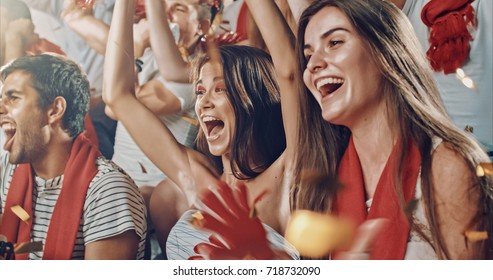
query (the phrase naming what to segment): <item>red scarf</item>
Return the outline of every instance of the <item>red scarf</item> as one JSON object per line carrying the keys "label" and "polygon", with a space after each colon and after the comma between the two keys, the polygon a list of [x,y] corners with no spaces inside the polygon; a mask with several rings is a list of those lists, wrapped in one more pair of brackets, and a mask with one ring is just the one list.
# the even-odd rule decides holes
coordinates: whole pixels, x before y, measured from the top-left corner
{"label": "red scarf", "polygon": [[87,139],[90,140],[93,145],[98,148],[99,146],[99,140],[98,140],[96,131],[91,118],[89,114],[88,113],[84,119],[84,122],[85,130],[84,134]]}
{"label": "red scarf", "polygon": [[[66,260],[71,259],[76,237],[78,231],[88,187],[90,183],[98,171],[95,162],[100,155],[99,151],[81,134],[75,140],[72,146],[70,156],[65,168],[62,189],[54,208],[48,230],[44,248],[43,259],[51,259]],[[7,196],[2,224],[0,224],[0,233],[6,236],[8,241],[19,244],[30,241],[30,232],[32,227],[33,215],[32,195],[33,189],[33,171],[30,164],[19,164],[14,173]],[[27,223],[20,220],[10,209],[15,205],[19,205],[32,217]],[[28,253],[20,255],[16,255],[16,259],[28,259]]]}
{"label": "red scarf", "polygon": [[[384,168],[375,191],[372,204],[369,212],[367,212],[366,203],[365,189],[361,167],[352,136],[348,147],[340,163],[338,174],[339,179],[345,187],[335,197],[334,210],[339,216],[351,219],[358,225],[369,219],[382,218],[388,219],[388,227],[377,237],[369,258],[386,260],[395,259],[403,259],[405,255],[409,233],[409,223],[397,196],[396,187],[394,180],[399,161],[400,144],[395,145]],[[406,148],[406,153],[403,161],[402,180],[403,193],[406,203],[413,199],[421,163],[420,153],[414,142],[410,141]],[[339,258],[336,253],[335,259]]]}
{"label": "red scarf", "polygon": [[475,25],[474,10],[470,3],[475,0],[432,0],[424,6],[421,13],[421,18],[425,25],[431,28],[429,37],[430,45],[427,55],[434,70],[439,71],[443,70],[445,74],[453,73],[465,62],[469,55],[470,48],[469,41],[473,39],[468,30],[468,24]]}

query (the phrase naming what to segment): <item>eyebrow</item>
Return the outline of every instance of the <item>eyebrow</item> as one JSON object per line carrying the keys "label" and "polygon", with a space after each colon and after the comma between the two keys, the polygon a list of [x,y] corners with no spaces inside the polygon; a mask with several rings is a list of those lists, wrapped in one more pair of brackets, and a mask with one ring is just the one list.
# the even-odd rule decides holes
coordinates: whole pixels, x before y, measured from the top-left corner
{"label": "eyebrow", "polygon": [[[320,37],[320,39],[324,39],[331,35],[333,33],[337,31],[342,31],[351,32],[347,29],[342,27],[337,27],[332,29],[331,29],[323,33]],[[311,48],[311,45],[307,44],[306,43],[303,47],[303,50]]]}
{"label": "eyebrow", "polygon": [[4,96],[4,95],[8,97],[10,97],[14,94],[21,94],[21,91],[14,89],[8,89],[10,90],[6,90],[5,93],[0,95],[0,96]]}
{"label": "eyebrow", "polygon": [[[217,82],[219,80],[224,80],[224,77],[221,76],[217,76],[213,78],[213,82]],[[195,82],[195,86],[196,86],[202,83],[202,79],[200,79]]]}

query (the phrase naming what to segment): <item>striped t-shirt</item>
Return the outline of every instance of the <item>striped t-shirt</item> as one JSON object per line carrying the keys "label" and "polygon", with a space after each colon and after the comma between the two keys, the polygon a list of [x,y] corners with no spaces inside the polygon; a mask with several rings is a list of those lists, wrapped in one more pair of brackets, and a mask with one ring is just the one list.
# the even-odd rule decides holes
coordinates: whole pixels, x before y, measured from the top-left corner
{"label": "striped t-shirt", "polygon": [[[112,162],[100,157],[95,161],[99,171],[90,183],[83,208],[80,224],[75,243],[72,259],[84,259],[84,249],[86,244],[118,235],[130,230],[134,230],[140,238],[137,259],[143,259],[147,227],[146,222],[146,209],[141,195],[131,178],[120,168]],[[34,181],[33,192],[33,226],[31,232],[31,241],[42,241],[44,245],[50,220],[63,183],[63,175],[46,180],[36,176]],[[7,195],[14,171],[17,165],[13,165],[8,162],[8,152],[1,156],[0,169],[0,213],[4,212]],[[29,254],[29,259],[42,259],[43,252],[34,252]]]}

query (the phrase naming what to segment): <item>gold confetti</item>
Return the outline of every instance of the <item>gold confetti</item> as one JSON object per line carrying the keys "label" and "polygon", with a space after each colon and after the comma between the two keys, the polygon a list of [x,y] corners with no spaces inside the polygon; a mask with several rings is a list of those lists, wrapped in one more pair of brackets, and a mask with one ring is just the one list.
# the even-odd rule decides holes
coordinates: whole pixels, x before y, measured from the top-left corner
{"label": "gold confetti", "polygon": [[203,227],[203,223],[204,217],[200,211],[198,211],[193,214],[192,215],[193,218],[191,222],[192,226],[199,228],[201,228]]}
{"label": "gold confetti", "polygon": [[466,231],[465,234],[464,234],[468,241],[472,242],[476,242],[480,241],[485,240],[488,238],[488,233],[485,231]]}
{"label": "gold confetti", "polygon": [[288,224],[286,231],[286,240],[292,244],[300,253],[304,257],[319,258],[327,255],[334,250],[347,248],[352,240],[354,231],[354,226],[347,221],[327,214],[323,214],[305,210],[299,210],[294,212]]}
{"label": "gold confetti", "polygon": [[34,252],[38,252],[43,250],[43,245],[41,241],[35,241],[33,242],[27,242],[21,243],[16,245],[14,250],[15,252],[15,254],[21,254]]}
{"label": "gold confetti", "polygon": [[194,126],[197,127],[199,124],[197,119],[191,117],[186,113],[185,112],[182,116],[182,119]]}
{"label": "gold confetti", "polygon": [[476,173],[478,177],[481,177],[489,175],[493,175],[493,163],[489,162],[483,162],[485,163],[480,163],[476,168]]}
{"label": "gold confetti", "polygon": [[29,222],[30,218],[29,214],[20,206],[19,205],[15,205],[11,207],[11,211],[24,222],[27,223]]}

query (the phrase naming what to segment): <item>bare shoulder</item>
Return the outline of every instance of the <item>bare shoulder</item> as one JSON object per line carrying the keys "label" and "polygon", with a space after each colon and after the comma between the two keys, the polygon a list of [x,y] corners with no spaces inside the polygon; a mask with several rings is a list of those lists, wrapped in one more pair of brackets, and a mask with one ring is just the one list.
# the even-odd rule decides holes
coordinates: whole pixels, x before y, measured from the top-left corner
{"label": "bare shoulder", "polygon": [[455,150],[447,143],[441,143],[433,153],[431,166],[433,187],[432,196],[434,199],[434,209],[437,216],[437,223],[442,236],[443,241],[449,253],[449,257],[453,259],[471,259],[476,257],[479,246],[466,245],[464,241],[464,232],[471,230],[477,230],[478,224],[478,217],[481,211],[481,189],[478,184],[474,169],[470,167],[466,159]]}
{"label": "bare shoulder", "polygon": [[475,173],[465,158],[461,155],[447,143],[443,142],[437,147],[432,156],[431,168],[433,176],[433,183],[436,196],[440,201],[454,204],[456,203],[460,204],[464,203],[473,204],[477,202],[478,197],[480,194],[480,189],[477,182],[477,178]]}
{"label": "bare shoulder", "polygon": [[434,185],[436,187],[435,191],[438,193],[449,193],[453,191],[460,193],[474,189],[476,178],[473,170],[469,165],[466,159],[447,142],[442,142],[432,154],[432,170]]}
{"label": "bare shoulder", "polygon": [[466,199],[471,202],[476,200],[480,192],[480,188],[478,187],[476,175],[465,158],[454,149],[448,143],[444,142],[437,147],[432,156],[431,168],[433,176],[433,183],[436,196],[439,200],[450,202],[464,203]]}
{"label": "bare shoulder", "polygon": [[447,173],[451,171],[469,171],[470,169],[467,162],[465,158],[448,143],[446,142],[441,142],[436,148],[432,155],[432,167],[435,172],[442,172]]}

